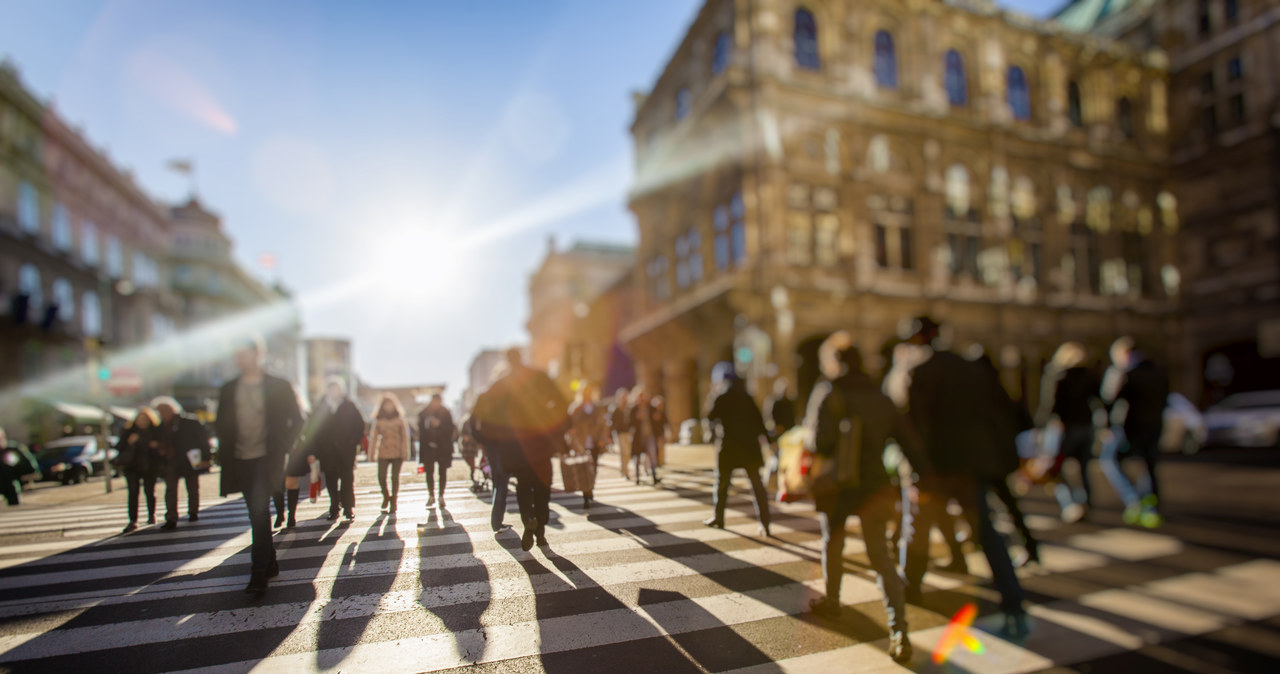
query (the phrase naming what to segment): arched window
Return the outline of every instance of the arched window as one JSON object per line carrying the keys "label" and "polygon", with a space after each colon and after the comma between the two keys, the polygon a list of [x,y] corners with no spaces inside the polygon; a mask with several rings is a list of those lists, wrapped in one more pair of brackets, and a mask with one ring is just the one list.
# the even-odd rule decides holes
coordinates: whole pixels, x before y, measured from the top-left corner
{"label": "arched window", "polygon": [[1087,195],[1086,221],[1089,228],[1095,231],[1104,232],[1109,230],[1111,222],[1111,205],[1112,197],[1111,190],[1105,186],[1098,186],[1091,189]]}
{"label": "arched window", "polygon": [[946,202],[949,214],[955,218],[963,218],[969,211],[971,198],[969,177],[967,170],[962,166],[957,164],[948,168],[945,177],[945,186]]}
{"label": "arched window", "polygon": [[74,291],[70,282],[62,278],[57,278],[52,285],[52,294],[54,302],[58,308],[58,319],[62,321],[71,321],[75,315],[75,302]]}
{"label": "arched window", "polygon": [[82,259],[87,265],[96,266],[99,261],[99,244],[98,233],[96,227],[93,223],[87,221],[83,221],[81,226],[80,245]]}
{"label": "arched window", "polygon": [[35,235],[39,234],[40,228],[40,215],[39,196],[35,187],[30,183],[24,181],[19,183],[18,198],[18,210],[17,214],[20,228],[25,233]]}
{"label": "arched window", "polygon": [[731,197],[729,206],[730,222],[729,232],[731,259],[734,266],[739,266],[745,262],[747,256],[745,222],[745,207],[742,194],[738,192]]}
{"label": "arched window", "polygon": [[891,163],[891,156],[888,138],[882,134],[878,134],[872,138],[868,145],[867,158],[867,167],[873,173],[881,174],[889,171]]}
{"label": "arched window", "polygon": [[675,119],[678,121],[683,119],[689,114],[691,107],[691,94],[687,87],[678,90],[676,95],[675,114]]}
{"label": "arched window", "polygon": [[52,243],[56,249],[63,252],[70,252],[73,243],[72,238],[71,224],[66,207],[59,203],[55,203],[52,212]]}
{"label": "arched window", "polygon": [[955,106],[963,106],[967,104],[967,82],[962,55],[957,50],[953,49],[947,52],[945,58],[945,88],[947,92],[950,105]]}
{"label": "arched window", "polygon": [[717,35],[713,46],[712,65],[712,76],[721,74],[727,67],[731,59],[733,47],[731,38],[728,32],[722,31]]}
{"label": "arched window", "polygon": [[794,16],[794,38],[796,63],[800,68],[815,70],[820,69],[820,61],[816,21],[812,13],[804,8],[798,8]]}
{"label": "arched window", "polygon": [[1134,123],[1132,111],[1132,102],[1126,97],[1122,97],[1117,102],[1117,122],[1120,129],[1125,138],[1133,138],[1135,134],[1134,131]]}
{"label": "arched window", "polygon": [[874,69],[877,85],[882,88],[897,89],[897,75],[896,54],[892,35],[888,32],[883,30],[876,33],[874,41],[875,54],[874,63]]}
{"label": "arched window", "polygon": [[1007,96],[1009,105],[1014,118],[1022,121],[1031,120],[1031,103],[1029,90],[1025,72],[1020,66],[1009,66],[1007,74]]}
{"label": "arched window", "polygon": [[33,264],[25,264],[19,269],[18,289],[20,293],[28,297],[28,307],[32,316],[37,314],[43,309],[43,289],[41,275],[38,269]]}
{"label": "arched window", "polygon": [[730,220],[728,206],[721,205],[715,208],[713,215],[713,228],[715,233],[714,250],[716,268],[721,271],[729,269],[732,261],[729,233]]}
{"label": "arched window", "polygon": [[97,337],[102,335],[102,317],[99,297],[95,291],[87,291],[83,294],[82,301],[82,328],[85,335],[91,337]]}
{"label": "arched window", "polygon": [[1074,81],[1069,81],[1067,91],[1067,112],[1068,118],[1072,125],[1079,127],[1083,126],[1081,94],[1078,83]]}

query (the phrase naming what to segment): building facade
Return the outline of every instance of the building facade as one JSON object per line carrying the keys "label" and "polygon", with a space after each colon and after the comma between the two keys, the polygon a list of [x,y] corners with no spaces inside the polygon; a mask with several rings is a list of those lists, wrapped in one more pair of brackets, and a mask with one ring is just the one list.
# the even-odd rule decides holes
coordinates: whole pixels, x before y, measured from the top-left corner
{"label": "building facade", "polygon": [[305,388],[308,399],[314,402],[324,395],[327,382],[330,378],[337,377],[346,382],[347,391],[353,394],[356,390],[356,380],[352,362],[351,340],[347,339],[333,338],[308,338],[305,342],[306,363]]}
{"label": "building facade", "polygon": [[[167,389],[168,380],[147,376],[138,390],[112,393],[93,374],[95,363],[114,353],[138,349],[172,335],[180,307],[167,286],[165,260],[171,228],[166,211],[142,192],[128,172],[120,169],[25,87],[12,63],[0,62],[0,295],[0,389],[10,391],[22,383],[28,392],[44,397],[102,404],[127,404]],[[85,376],[66,376],[68,372],[83,372]]]}
{"label": "building facade", "polygon": [[526,326],[530,336],[529,355],[531,364],[548,372],[567,392],[588,373],[584,360],[587,349],[582,323],[589,319],[592,302],[621,277],[629,273],[636,262],[631,247],[579,241],[566,250],[559,251],[553,238],[549,242],[546,256],[538,269],[532,274],[529,285],[530,317]]}
{"label": "building facade", "polygon": [[1010,390],[1034,405],[1041,366],[1063,340],[1081,340],[1100,359],[1116,335],[1131,334],[1167,363],[1169,341],[1179,339],[1176,312],[1181,277],[1175,261],[1178,220],[1168,181],[1168,82],[1164,55],[1003,12],[986,2],[781,0],[708,0],[649,93],[638,96],[633,127],[638,175],[629,202],[639,230],[636,317],[621,331],[644,384],[666,395],[673,422],[700,415],[713,363],[733,359],[746,371],[759,393],[772,377],[786,377],[807,392],[817,377],[816,346],[834,330],[850,329],[873,371],[906,317],[926,313],[949,325],[957,348],[979,345],[992,356]]}
{"label": "building facade", "polygon": [[1205,405],[1233,392],[1276,387],[1280,379],[1280,5],[1268,0],[1133,0],[1102,3],[1081,0],[1065,7],[1055,20],[1074,29],[1117,38],[1142,48],[1159,48],[1168,54],[1171,163],[1173,188],[1181,221],[1178,255],[1183,278],[1182,306],[1184,331],[1180,350],[1186,362],[1184,387]]}

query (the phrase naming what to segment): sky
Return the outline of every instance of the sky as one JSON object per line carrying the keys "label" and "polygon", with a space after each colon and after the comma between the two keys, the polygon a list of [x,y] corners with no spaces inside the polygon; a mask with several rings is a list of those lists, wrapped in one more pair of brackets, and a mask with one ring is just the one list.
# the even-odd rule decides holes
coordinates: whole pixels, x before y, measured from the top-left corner
{"label": "sky", "polygon": [[[161,202],[186,201],[193,181],[165,168],[170,159],[191,159],[195,165],[194,185],[201,202],[221,215],[240,262],[263,279],[283,282],[301,302],[305,335],[352,338],[355,369],[364,380],[378,386],[448,383],[450,400],[460,394],[471,358],[481,349],[527,341],[528,277],[545,256],[549,235],[563,247],[578,239],[628,243],[635,240],[635,225],[624,204],[632,166],[630,92],[650,88],[702,3],[698,0],[600,0],[355,2],[119,0],[0,0],[0,53],[15,62],[29,88],[46,100]],[[1062,0],[1014,0],[1001,4],[1037,16],[1055,9]],[[257,266],[264,252],[278,260],[270,272]]]}

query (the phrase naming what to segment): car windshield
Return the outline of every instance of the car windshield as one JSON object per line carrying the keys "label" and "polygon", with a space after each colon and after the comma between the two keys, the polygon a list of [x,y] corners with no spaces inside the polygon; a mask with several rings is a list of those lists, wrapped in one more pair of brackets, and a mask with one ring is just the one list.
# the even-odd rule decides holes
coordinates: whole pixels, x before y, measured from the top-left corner
{"label": "car windshield", "polygon": [[53,459],[68,455],[73,455],[83,452],[86,448],[88,444],[75,444],[73,445],[61,445],[50,447],[46,447],[39,452],[38,458],[43,459]]}
{"label": "car windshield", "polygon": [[1219,410],[1241,410],[1275,408],[1280,408],[1280,392],[1269,392],[1253,394],[1239,394],[1228,397],[1216,406]]}

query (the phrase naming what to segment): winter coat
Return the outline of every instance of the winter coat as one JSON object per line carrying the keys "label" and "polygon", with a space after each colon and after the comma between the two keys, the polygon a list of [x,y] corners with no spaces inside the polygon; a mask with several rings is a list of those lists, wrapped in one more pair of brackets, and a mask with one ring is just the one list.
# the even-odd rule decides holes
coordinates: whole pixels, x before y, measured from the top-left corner
{"label": "winter coat", "polygon": [[209,433],[195,417],[183,414],[175,416],[170,422],[161,421],[154,437],[158,443],[158,454],[161,458],[161,470],[173,471],[180,475],[194,474],[195,470],[186,453],[194,448],[200,450],[200,462],[207,462],[211,461],[211,449]]}
{"label": "winter coat", "polygon": [[[267,459],[263,464],[268,485],[283,484],[286,458],[297,440],[302,428],[302,416],[299,406],[299,399],[290,383],[278,377],[265,374],[263,384],[267,430],[266,437]],[[221,467],[221,495],[226,496],[241,492],[243,488],[238,473],[238,462],[234,460],[239,428],[236,419],[236,391],[241,378],[237,377],[226,384],[220,389],[218,415],[215,428],[219,443],[218,462]]]}
{"label": "winter coat", "polygon": [[796,409],[797,401],[789,396],[771,396],[765,401],[764,410],[764,416],[772,425],[771,429],[772,437],[775,439],[797,424]]}
{"label": "winter coat", "polygon": [[552,477],[550,457],[564,452],[564,439],[568,424],[567,403],[552,380],[545,373],[523,366],[516,366],[478,398],[472,414],[472,421],[477,438],[487,451],[496,451],[505,471],[511,474],[526,466],[533,469],[540,480],[549,485]]}
{"label": "winter coat", "polygon": [[759,408],[748,392],[744,383],[737,379],[712,399],[707,417],[712,424],[718,448],[718,461],[721,466],[757,469],[763,465],[761,441],[768,434]]}
{"label": "winter coat", "polygon": [[1153,444],[1159,442],[1163,429],[1163,417],[1169,394],[1168,378],[1160,368],[1150,361],[1144,359],[1127,372],[1117,397],[1117,401],[1125,401],[1127,405],[1123,426],[1125,433],[1132,441]]}
{"label": "winter coat", "polygon": [[434,461],[446,464],[452,462],[454,441],[457,437],[457,430],[450,412],[442,406],[437,411],[427,407],[418,414],[418,432],[420,455],[420,460],[424,463]]}
{"label": "winter coat", "polygon": [[624,399],[620,400],[615,400],[610,406],[608,410],[608,420],[610,431],[617,434],[622,435],[631,432],[631,423],[629,406],[627,400]]}
{"label": "winter coat", "polygon": [[983,366],[946,351],[938,351],[912,371],[908,395],[908,416],[921,439],[924,451],[936,473],[946,476],[969,476],[984,479],[1001,479],[1017,468],[1017,457],[1013,442],[1019,425],[1013,403],[993,372]]}
{"label": "winter coat", "polygon": [[571,440],[577,448],[586,448],[589,444],[596,454],[601,453],[608,443],[609,431],[606,416],[606,410],[599,403],[581,402],[575,402],[569,409],[570,428],[568,433]]}
{"label": "winter coat", "polygon": [[410,458],[411,453],[409,428],[407,422],[398,416],[393,418],[376,418],[370,431],[369,448],[369,459],[374,460],[406,460]]}
{"label": "winter coat", "polygon": [[128,474],[149,478],[159,477],[163,472],[164,463],[159,451],[159,430],[153,426],[142,428],[132,425],[121,434],[121,438],[116,448],[119,453],[115,463]]}
{"label": "winter coat", "polygon": [[1099,403],[1100,380],[1086,367],[1074,367],[1064,371],[1047,371],[1043,380],[1040,408],[1036,416],[1036,425],[1042,427],[1048,423],[1051,417],[1056,416],[1065,427],[1092,427],[1094,412]]}
{"label": "winter coat", "polygon": [[352,400],[344,399],[335,410],[330,410],[328,402],[322,399],[315,406],[311,416],[305,424],[303,435],[296,449],[314,456],[326,466],[343,469],[354,466],[364,433],[365,419]]}

